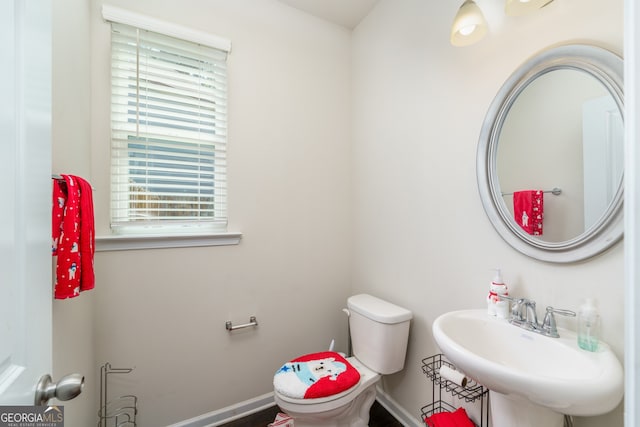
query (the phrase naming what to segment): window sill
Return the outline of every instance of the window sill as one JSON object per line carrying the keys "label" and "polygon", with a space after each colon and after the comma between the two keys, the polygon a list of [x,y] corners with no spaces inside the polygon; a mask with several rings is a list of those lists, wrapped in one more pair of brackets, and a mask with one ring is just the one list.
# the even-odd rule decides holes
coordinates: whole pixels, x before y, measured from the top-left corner
{"label": "window sill", "polygon": [[116,236],[96,236],[96,252],[128,250],[159,249],[168,248],[198,247],[213,246],[238,245],[243,234],[239,232],[226,232],[224,233],[189,235],[168,235],[160,236],[138,235]]}

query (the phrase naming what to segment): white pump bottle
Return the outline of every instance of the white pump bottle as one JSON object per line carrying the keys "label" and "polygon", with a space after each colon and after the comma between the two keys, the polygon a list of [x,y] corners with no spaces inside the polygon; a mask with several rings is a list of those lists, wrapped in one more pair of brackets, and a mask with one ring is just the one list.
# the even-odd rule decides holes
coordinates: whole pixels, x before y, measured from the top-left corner
{"label": "white pump bottle", "polygon": [[505,318],[508,317],[509,307],[508,301],[500,298],[503,295],[508,295],[508,289],[502,277],[501,269],[495,269],[496,273],[490,284],[489,295],[488,293],[487,300],[488,314],[492,316],[497,316],[501,318]]}

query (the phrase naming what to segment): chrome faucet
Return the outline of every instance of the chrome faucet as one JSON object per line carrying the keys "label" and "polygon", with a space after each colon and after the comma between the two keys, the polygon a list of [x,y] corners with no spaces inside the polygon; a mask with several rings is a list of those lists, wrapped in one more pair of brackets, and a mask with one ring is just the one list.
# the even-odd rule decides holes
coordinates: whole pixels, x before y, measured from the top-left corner
{"label": "chrome faucet", "polygon": [[512,311],[512,317],[509,322],[522,328],[536,332],[539,332],[540,326],[537,319],[536,302],[525,298],[522,298],[515,300],[515,305]]}
{"label": "chrome faucet", "polygon": [[546,307],[546,313],[542,325],[544,335],[556,338],[559,337],[555,318],[554,313],[570,317],[575,317],[576,313],[570,310],[560,309],[556,309],[550,306]]}
{"label": "chrome faucet", "polygon": [[535,309],[535,302],[525,298],[515,298],[508,296],[500,295],[500,299],[505,299],[513,303],[511,310],[511,314],[509,322],[523,327],[530,322],[530,319],[535,319],[537,324],[537,317]]}
{"label": "chrome faucet", "polygon": [[500,297],[510,300],[513,304],[511,309],[511,313],[510,322],[513,323],[522,324],[526,322],[527,314],[525,308],[525,299],[521,298],[517,299],[503,296]]}
{"label": "chrome faucet", "polygon": [[534,301],[525,299],[523,303],[526,314],[526,324],[532,329],[538,328],[538,322],[536,308],[536,302]]}
{"label": "chrome faucet", "polygon": [[576,313],[572,311],[563,309],[556,309],[550,306],[546,308],[546,312],[542,324],[538,323],[536,307],[536,302],[525,298],[515,298],[508,296],[500,296],[500,298],[504,298],[512,303],[511,314],[509,321],[512,324],[522,328],[542,335],[556,338],[559,337],[555,318],[554,314],[575,317]]}

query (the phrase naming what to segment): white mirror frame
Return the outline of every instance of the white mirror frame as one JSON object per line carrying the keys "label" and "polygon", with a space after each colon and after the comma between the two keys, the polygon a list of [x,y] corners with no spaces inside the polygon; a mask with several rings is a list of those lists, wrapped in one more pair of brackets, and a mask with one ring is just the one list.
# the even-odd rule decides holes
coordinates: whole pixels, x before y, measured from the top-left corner
{"label": "white mirror frame", "polygon": [[623,71],[624,67],[622,58],[613,52],[595,46],[574,44],[550,48],[532,57],[514,72],[500,89],[489,108],[483,124],[479,139],[477,155],[477,177],[480,196],[484,208],[492,224],[501,237],[515,249],[526,255],[539,260],[558,263],[568,263],[583,260],[602,253],[621,239],[624,231],[623,210],[623,176],[614,198],[605,212],[597,222],[580,235],[570,240],[559,242],[546,242],[529,235],[516,224],[503,199],[497,173],[497,157],[498,141],[504,121],[519,94],[535,79],[551,71],[561,69],[572,69],[586,72],[603,84],[614,99],[624,121]]}

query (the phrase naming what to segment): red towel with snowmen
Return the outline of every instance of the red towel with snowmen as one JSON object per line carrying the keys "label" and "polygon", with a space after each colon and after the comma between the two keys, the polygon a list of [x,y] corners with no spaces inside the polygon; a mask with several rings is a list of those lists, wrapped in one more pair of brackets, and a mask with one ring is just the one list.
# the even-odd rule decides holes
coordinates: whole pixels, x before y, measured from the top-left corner
{"label": "red towel with snowmen", "polygon": [[360,374],[343,356],[335,352],[328,351],[302,356],[284,364],[274,375],[274,388],[283,395],[299,399],[310,399],[331,396],[349,389],[358,383],[360,379]]}
{"label": "red towel with snowmen", "polygon": [[532,235],[543,235],[543,210],[544,206],[543,191],[539,190],[526,190],[524,191],[517,191],[513,193],[514,218],[523,230]]}
{"label": "red towel with snowmen", "polygon": [[53,179],[52,234],[52,255],[57,256],[54,295],[55,299],[63,299],[76,297],[82,291],[93,289],[95,285],[95,278],[93,264],[95,248],[94,214],[91,185],[85,179],[71,175],[62,175],[62,179]]}

